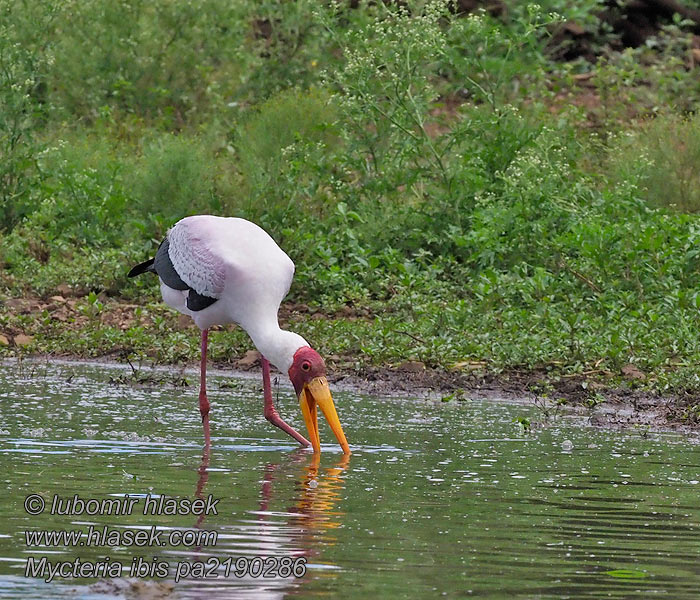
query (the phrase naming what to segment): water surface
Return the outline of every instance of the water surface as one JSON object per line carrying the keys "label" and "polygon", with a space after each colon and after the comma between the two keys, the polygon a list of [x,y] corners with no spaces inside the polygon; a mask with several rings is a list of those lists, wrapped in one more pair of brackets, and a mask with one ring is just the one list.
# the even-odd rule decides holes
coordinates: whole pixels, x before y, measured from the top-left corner
{"label": "water surface", "polygon": [[[0,502],[0,598],[276,598],[293,597],[366,598],[488,597],[541,598],[700,598],[700,447],[690,439],[672,435],[608,432],[586,427],[582,419],[564,418],[532,432],[524,432],[516,420],[542,418],[538,410],[528,405],[481,401],[441,402],[373,397],[335,390],[336,406],[354,454],[344,458],[325,422],[321,425],[322,457],[318,460],[264,420],[259,378],[234,379],[222,373],[211,377],[212,448],[203,450],[195,374],[185,375],[191,386],[115,384],[130,371],[119,366],[25,363],[0,365],[0,476],[5,485]],[[74,515],[28,515],[23,504],[28,494],[99,499],[154,496],[219,498],[216,515]],[[94,528],[216,531],[215,546],[28,547],[25,531],[86,529]],[[256,557],[304,559],[308,567],[303,577],[223,577],[174,581],[176,563]],[[27,558],[43,556],[52,561],[118,561],[127,566],[124,579],[56,579],[50,583],[23,575]],[[128,568],[135,557],[171,565],[167,578],[129,579]],[[298,429],[304,427],[292,388],[281,385],[277,388],[279,412]]]}

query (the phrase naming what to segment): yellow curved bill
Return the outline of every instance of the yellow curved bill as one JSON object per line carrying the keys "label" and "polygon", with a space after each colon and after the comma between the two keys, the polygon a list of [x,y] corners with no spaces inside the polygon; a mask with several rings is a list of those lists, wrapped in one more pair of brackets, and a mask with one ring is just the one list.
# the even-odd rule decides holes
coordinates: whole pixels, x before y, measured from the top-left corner
{"label": "yellow curved bill", "polygon": [[321,409],[333,432],[345,454],[350,454],[350,450],[335,408],[326,377],[318,377],[305,384],[299,398],[302,414],[305,421],[311,442],[315,453],[320,453],[320,442],[317,418],[317,407]]}

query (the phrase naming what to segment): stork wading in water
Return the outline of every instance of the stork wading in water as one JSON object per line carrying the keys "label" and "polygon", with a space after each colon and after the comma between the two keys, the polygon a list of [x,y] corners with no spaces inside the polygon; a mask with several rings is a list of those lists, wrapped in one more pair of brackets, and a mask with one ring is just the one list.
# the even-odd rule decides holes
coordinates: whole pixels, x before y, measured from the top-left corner
{"label": "stork wading in water", "polygon": [[[344,453],[350,453],[332,398],[326,377],[324,360],[300,335],[279,328],[278,307],[290,288],[295,264],[262,228],[244,219],[200,215],[183,218],[169,230],[154,258],[136,266],[127,274],[131,277],[151,271],[159,276],[163,300],[170,306],[192,318],[201,331],[201,366],[199,403],[206,443],[209,443],[209,403],[206,393],[206,364],[209,327],[235,322],[246,331],[261,354],[265,418],[305,446],[312,445],[315,453],[321,452],[317,416],[317,406],[323,412]],[[270,363],[289,376],[296,392],[311,442],[280,418],[273,402],[270,379]]]}

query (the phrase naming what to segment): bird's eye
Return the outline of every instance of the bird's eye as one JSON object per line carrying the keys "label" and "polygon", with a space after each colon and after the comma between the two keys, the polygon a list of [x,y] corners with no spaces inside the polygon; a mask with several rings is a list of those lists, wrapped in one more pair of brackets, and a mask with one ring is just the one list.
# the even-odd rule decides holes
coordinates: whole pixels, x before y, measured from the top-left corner
{"label": "bird's eye", "polygon": [[311,367],[310,363],[308,362],[303,362],[301,366],[302,370],[307,371],[309,371]]}

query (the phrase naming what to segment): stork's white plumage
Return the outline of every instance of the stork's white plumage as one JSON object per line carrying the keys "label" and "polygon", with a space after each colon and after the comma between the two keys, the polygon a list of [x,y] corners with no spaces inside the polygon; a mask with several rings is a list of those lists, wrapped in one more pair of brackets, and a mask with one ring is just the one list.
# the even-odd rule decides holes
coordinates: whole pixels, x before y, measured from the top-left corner
{"label": "stork's white plumage", "polygon": [[269,361],[284,373],[288,373],[297,393],[314,450],[320,451],[315,405],[321,407],[345,453],[349,449],[335,410],[325,375],[325,366],[321,358],[300,335],[279,328],[278,311],[281,302],[289,290],[294,272],[294,264],[288,256],[262,228],[244,219],[201,215],[183,218],[169,231],[154,258],[135,267],[129,272],[130,277],[149,271],[159,275],[163,300],[177,310],[190,316],[202,331],[202,363],[200,397],[200,408],[207,438],[209,405],[206,395],[205,378],[208,329],[214,325],[237,323],[248,333],[262,356],[265,397],[265,417],[304,445],[310,445],[307,440],[282,420],[273,406],[269,377]]}

